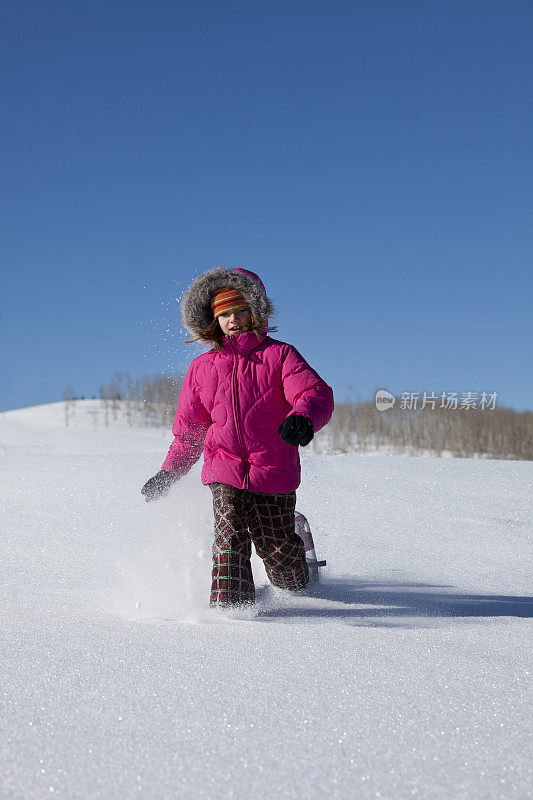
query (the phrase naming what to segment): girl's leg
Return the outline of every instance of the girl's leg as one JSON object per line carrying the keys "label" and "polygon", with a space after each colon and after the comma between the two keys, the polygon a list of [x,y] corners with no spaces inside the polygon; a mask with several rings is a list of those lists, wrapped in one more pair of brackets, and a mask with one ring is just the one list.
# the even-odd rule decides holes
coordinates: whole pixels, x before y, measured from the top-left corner
{"label": "girl's leg", "polygon": [[273,585],[283,589],[296,590],[304,588],[310,581],[303,540],[295,533],[295,512],[296,493],[286,494],[249,493],[250,503],[248,519],[250,534],[258,555],[263,559],[268,577]]}
{"label": "girl's leg", "polygon": [[211,483],[210,487],[213,494],[213,505],[215,524],[215,541],[213,547],[213,564],[210,606],[225,606],[254,603],[255,591],[250,561],[251,551],[251,542],[248,534],[246,492],[225,484]]}

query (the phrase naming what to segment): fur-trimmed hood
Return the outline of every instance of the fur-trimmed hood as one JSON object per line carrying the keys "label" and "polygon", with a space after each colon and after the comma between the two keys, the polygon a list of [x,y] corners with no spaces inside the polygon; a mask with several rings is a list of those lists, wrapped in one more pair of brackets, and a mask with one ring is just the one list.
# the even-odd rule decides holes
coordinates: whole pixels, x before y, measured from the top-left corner
{"label": "fur-trimmed hood", "polygon": [[248,270],[241,268],[231,268],[219,267],[208,271],[197,277],[184,294],[181,304],[181,308],[183,324],[189,332],[203,341],[208,341],[202,337],[202,332],[213,320],[213,314],[211,310],[211,298],[218,291],[224,288],[233,288],[239,291],[243,296],[257,320],[266,325],[270,316],[274,313],[274,305],[267,296],[265,288],[259,276]]}

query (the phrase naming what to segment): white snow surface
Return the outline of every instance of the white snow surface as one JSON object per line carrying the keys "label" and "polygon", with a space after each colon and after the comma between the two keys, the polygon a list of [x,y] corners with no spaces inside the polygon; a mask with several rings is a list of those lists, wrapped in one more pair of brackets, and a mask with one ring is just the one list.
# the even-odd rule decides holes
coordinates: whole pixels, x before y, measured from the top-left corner
{"label": "white snow surface", "polygon": [[345,798],[486,800],[531,797],[530,705],[527,696],[531,634],[530,530],[533,463],[378,456],[331,456],[302,452],[303,476],[296,507],[311,521],[318,557],[328,559],[319,587],[297,596],[269,588],[261,562],[253,556],[259,602],[247,612],[208,609],[212,531],[211,493],[200,484],[200,463],[161,502],[146,504],[139,489],[159,469],[171,440],[171,432],[97,423],[88,400],[65,428],[62,403],[0,414],[0,477],[2,510],[0,799],[55,798],[102,800],[209,798]]}

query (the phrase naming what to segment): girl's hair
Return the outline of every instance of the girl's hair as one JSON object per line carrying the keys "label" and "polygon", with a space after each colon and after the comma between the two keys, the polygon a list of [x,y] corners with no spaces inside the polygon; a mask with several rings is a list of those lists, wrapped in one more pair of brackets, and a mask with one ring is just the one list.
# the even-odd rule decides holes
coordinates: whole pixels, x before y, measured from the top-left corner
{"label": "girl's hair", "polygon": [[[202,341],[212,343],[214,351],[220,352],[223,348],[222,340],[224,335],[219,324],[218,318],[214,318],[210,324],[206,328],[202,329],[198,335],[191,339],[185,340],[186,344],[198,341]],[[269,333],[277,331],[277,327],[265,324],[258,321],[253,312],[250,312],[251,316],[251,321],[250,330],[253,331],[257,338],[260,339],[262,333]]]}

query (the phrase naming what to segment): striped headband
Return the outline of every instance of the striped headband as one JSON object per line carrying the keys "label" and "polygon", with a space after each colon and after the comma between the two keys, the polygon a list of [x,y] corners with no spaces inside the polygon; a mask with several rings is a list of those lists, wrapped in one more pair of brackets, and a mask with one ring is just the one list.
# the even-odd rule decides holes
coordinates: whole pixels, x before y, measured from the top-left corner
{"label": "striped headband", "polygon": [[241,293],[235,289],[229,288],[224,288],[216,293],[211,300],[211,308],[215,319],[222,314],[240,310],[248,309],[249,307]]}

